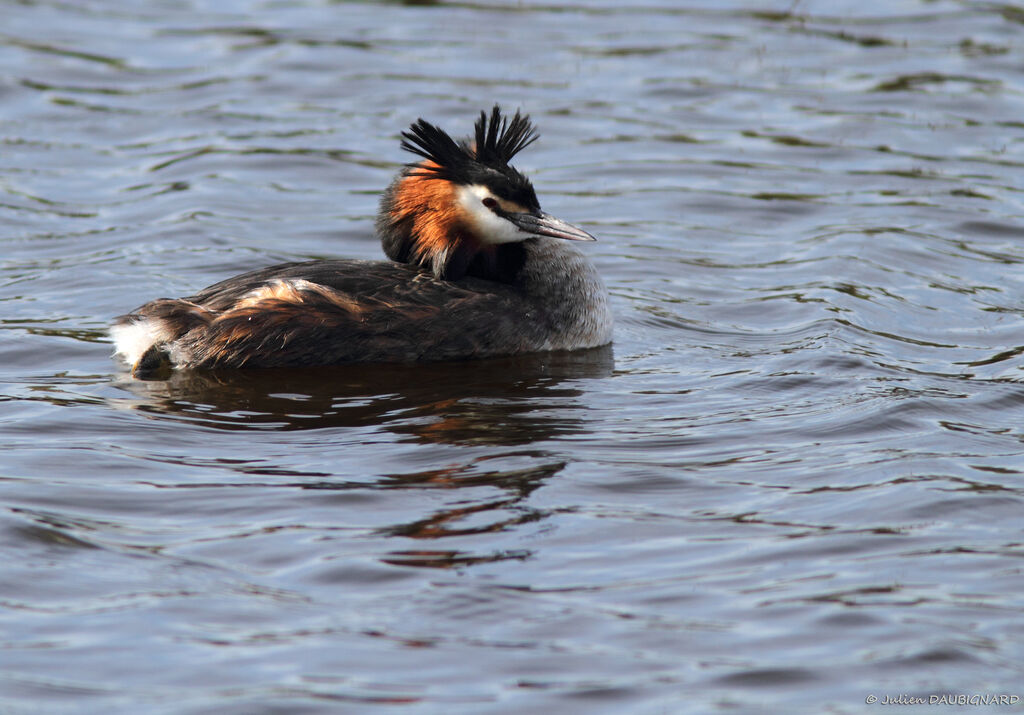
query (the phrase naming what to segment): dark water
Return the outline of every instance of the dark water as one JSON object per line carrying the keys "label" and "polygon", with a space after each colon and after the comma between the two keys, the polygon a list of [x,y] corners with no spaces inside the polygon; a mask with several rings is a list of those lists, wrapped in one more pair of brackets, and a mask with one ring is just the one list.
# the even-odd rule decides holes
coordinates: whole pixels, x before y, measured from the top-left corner
{"label": "dark water", "polygon": [[[633,713],[894,710],[876,698],[1024,697],[1024,199],[1024,9],[999,2],[474,2],[349,3],[294,0],[161,2],[27,0],[0,5],[0,711],[222,713],[339,711]],[[381,255],[370,231],[378,194],[401,162],[397,133],[420,115],[462,134],[495,101],[530,111],[544,135],[518,162],[533,178],[545,208],[600,236],[590,250],[613,293],[617,335],[612,349],[461,365],[179,376],[167,382],[135,382],[109,358],[108,319],[154,297],[186,294],[236,272],[294,258]],[[971,710],[1021,711],[1021,701]]]}

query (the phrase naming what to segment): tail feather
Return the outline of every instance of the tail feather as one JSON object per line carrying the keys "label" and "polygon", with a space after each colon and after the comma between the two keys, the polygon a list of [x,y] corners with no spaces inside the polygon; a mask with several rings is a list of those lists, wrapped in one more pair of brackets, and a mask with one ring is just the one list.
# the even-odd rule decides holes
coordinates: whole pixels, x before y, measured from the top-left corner
{"label": "tail feather", "polygon": [[192,329],[209,324],[214,317],[209,311],[194,303],[178,299],[159,299],[146,304],[132,313],[118,317],[109,330],[115,345],[115,354],[132,366],[134,372],[149,368],[142,363],[152,363],[157,355],[171,353],[173,343]]}

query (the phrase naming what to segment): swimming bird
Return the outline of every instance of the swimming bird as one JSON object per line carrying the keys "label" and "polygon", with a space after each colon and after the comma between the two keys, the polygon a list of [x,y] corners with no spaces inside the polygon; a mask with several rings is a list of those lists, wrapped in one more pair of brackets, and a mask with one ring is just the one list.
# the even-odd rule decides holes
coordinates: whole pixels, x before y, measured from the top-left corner
{"label": "swimming bird", "polygon": [[319,260],[276,265],[231,277],[184,299],[156,299],[115,320],[111,332],[117,354],[129,363],[135,376],[144,377],[170,369],[326,366],[357,362],[400,363],[480,358],[601,346],[612,340],[612,321],[607,292],[593,264],[572,244],[596,239],[588,232],[542,211],[531,181],[508,162],[539,137],[528,115],[504,116],[496,105],[489,114],[480,112],[473,137],[459,142],[421,117],[402,133],[401,147],[420,158],[404,167],[382,195],[375,227],[389,261]]}

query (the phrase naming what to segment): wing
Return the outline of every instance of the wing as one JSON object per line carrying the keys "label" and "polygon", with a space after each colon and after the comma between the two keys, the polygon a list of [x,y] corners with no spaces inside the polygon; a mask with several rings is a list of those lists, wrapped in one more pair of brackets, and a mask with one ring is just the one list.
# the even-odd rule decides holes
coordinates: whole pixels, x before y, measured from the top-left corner
{"label": "wing", "polygon": [[201,305],[211,310],[226,310],[251,293],[277,280],[304,280],[354,294],[381,283],[404,283],[413,279],[415,271],[407,271],[407,267],[379,261],[337,260],[320,260],[279,264],[237,275],[210,286],[185,300]]}
{"label": "wing", "polygon": [[[187,328],[166,344],[172,362],[189,367],[264,367],[343,364],[349,362],[408,362],[510,354],[528,349],[523,325],[533,319],[529,304],[513,286],[470,278],[453,284],[403,264],[371,261],[318,261],[275,266],[230,278],[179,302],[194,322],[177,321]],[[136,312],[143,316],[149,306],[168,312],[167,301],[154,302]],[[196,325],[198,314],[205,318]]]}

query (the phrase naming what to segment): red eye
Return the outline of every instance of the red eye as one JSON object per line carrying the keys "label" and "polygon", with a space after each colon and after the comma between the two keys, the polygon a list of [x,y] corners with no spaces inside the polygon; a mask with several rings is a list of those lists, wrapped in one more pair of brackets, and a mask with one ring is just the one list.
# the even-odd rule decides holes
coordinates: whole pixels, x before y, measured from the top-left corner
{"label": "red eye", "polygon": [[495,199],[490,197],[482,198],[482,204],[486,207],[493,210],[498,207],[498,203]]}

